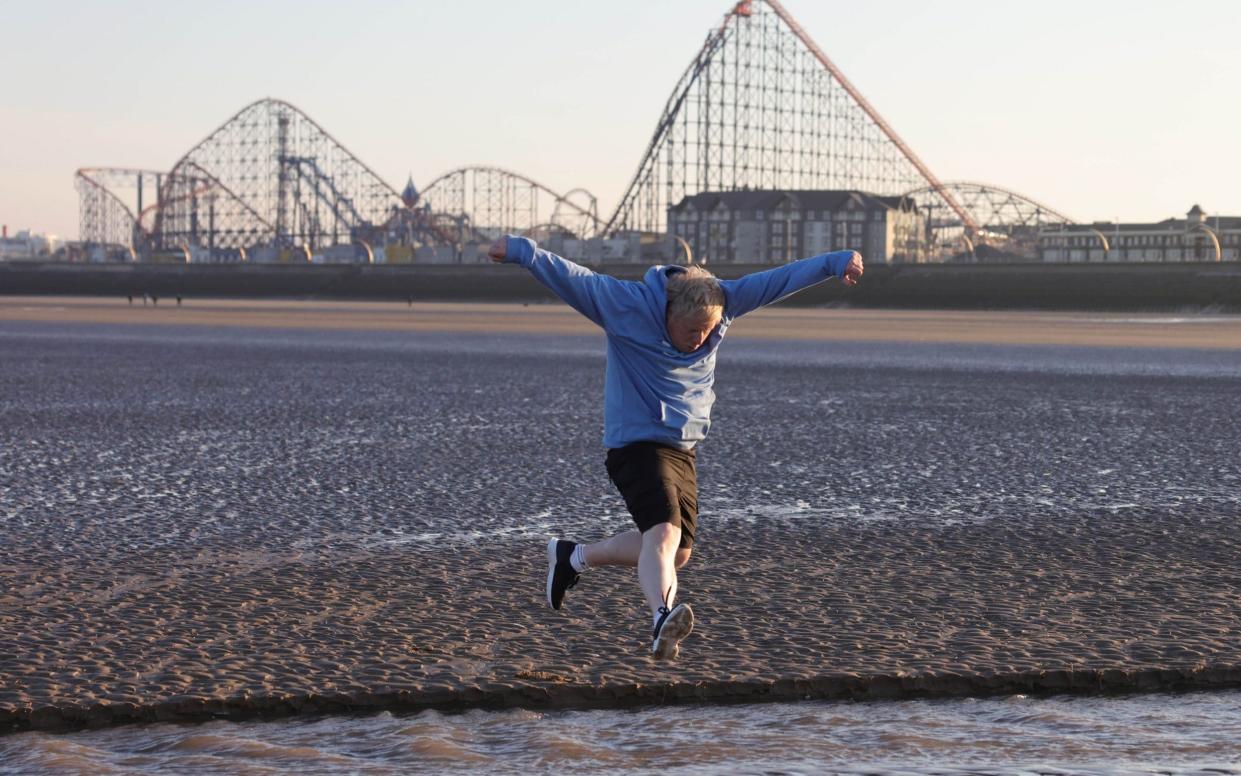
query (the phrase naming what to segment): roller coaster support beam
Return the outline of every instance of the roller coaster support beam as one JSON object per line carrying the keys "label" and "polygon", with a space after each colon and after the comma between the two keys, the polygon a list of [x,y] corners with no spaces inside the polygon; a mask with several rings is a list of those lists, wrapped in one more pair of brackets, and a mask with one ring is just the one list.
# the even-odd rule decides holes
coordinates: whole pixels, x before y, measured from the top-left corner
{"label": "roller coaster support beam", "polygon": [[942,185],[937,178],[886,122],[859,91],[834,64],[787,11],[778,0],[763,0],[782,20],[875,123],[961,219],[967,231],[974,233],[980,231],[978,225]]}

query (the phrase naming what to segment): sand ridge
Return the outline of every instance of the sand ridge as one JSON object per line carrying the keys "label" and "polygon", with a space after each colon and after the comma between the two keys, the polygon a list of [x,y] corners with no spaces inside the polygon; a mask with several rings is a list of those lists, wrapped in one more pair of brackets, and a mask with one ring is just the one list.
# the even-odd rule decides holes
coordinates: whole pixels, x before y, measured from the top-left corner
{"label": "sand ridge", "polygon": [[[559,614],[539,601],[539,549],[533,541],[458,552],[376,552],[342,547],[331,553],[202,558],[196,567],[159,553],[144,554],[120,579],[70,573],[14,587],[0,601],[8,614],[3,647],[6,655],[0,722],[6,729],[57,728],[152,720],[197,719],[341,710],[494,707],[554,708],[713,700],[859,699],[1069,691],[1088,692],[1241,686],[1241,617],[1235,604],[1237,538],[1230,521],[1200,520],[1171,537],[1157,521],[1139,515],[1125,520],[1084,519],[1039,525],[929,530],[882,527],[864,530],[749,531],[716,536],[683,581],[700,620],[680,662],[653,665],[632,580],[621,569],[591,570]],[[760,548],[774,545],[791,550],[776,560]]]}

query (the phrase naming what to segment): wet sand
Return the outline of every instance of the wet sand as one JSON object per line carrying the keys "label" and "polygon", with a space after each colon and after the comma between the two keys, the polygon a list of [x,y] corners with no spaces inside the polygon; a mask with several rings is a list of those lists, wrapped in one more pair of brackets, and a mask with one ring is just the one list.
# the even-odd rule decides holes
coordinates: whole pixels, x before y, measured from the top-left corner
{"label": "wet sand", "polygon": [[[677,664],[653,664],[646,655],[649,619],[628,569],[592,569],[557,614],[542,602],[547,535],[594,539],[628,527],[622,504],[603,475],[599,442],[600,358],[577,350],[579,323],[552,308],[217,303],[145,310],[109,303],[25,299],[0,305],[0,512],[7,561],[0,568],[0,728],[16,730],[386,708],[587,707],[684,702],[1241,687],[1240,461],[1236,449],[1241,381],[1234,377],[1082,373],[858,365],[833,337],[852,339],[867,326],[908,341],[1020,343],[1094,330],[1101,361],[1116,349],[1165,344],[1169,327],[1185,347],[1237,348],[1236,319],[1163,324],[1107,317],[770,311],[738,323],[721,358],[715,430],[700,452],[701,542],[681,584],[700,621]],[[771,338],[793,330],[824,339],[780,364],[770,361]],[[496,335],[459,349],[473,326]],[[368,331],[333,340],[308,328]]]}
{"label": "wet sand", "polygon": [[[729,336],[784,340],[972,343],[1241,349],[1241,315],[887,310],[809,309],[777,306],[756,312],[736,322]],[[598,328],[563,304],[541,304],[333,302],[261,300],[190,300],[178,307],[174,298],[162,298],[158,305],[144,306],[140,298],[132,305],[122,298],[0,296],[0,321],[246,327],[372,331],[597,334]]]}

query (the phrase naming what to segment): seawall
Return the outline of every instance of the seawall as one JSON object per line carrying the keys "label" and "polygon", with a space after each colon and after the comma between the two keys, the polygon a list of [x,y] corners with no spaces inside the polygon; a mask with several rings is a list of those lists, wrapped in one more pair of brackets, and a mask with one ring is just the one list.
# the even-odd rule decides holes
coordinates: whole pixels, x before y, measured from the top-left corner
{"label": "seawall", "polygon": [[[1204,310],[1241,313],[1241,263],[1190,263],[1182,264],[1045,265],[1041,264],[967,265],[871,265],[861,285],[849,290],[834,282],[800,292],[788,303],[803,306],[846,304],[860,307],[946,309],[1028,309],[1138,311]],[[146,293],[167,297],[368,299],[373,300],[531,302],[552,300],[553,296],[527,273],[510,266],[476,265],[260,265],[78,264],[35,262],[0,262],[0,295],[136,296]],[[710,268],[724,279],[770,269],[770,265],[718,265]],[[601,270],[625,279],[641,278],[645,265],[608,265]]]}

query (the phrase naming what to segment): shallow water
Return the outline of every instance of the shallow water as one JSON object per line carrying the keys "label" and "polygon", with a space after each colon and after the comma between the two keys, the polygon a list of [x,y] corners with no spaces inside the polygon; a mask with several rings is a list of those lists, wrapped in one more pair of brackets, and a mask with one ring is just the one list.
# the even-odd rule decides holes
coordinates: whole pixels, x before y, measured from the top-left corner
{"label": "shallow water", "polygon": [[0,740],[0,774],[46,771],[93,773],[232,773],[335,772],[369,774],[420,773],[612,772],[693,774],[732,773],[774,774],[847,773],[1241,773],[1241,692],[1111,698],[1025,698],[857,703],[816,702],[702,707],[664,707],[632,711],[422,713],[195,725],[156,725],[60,735],[22,734]]}

